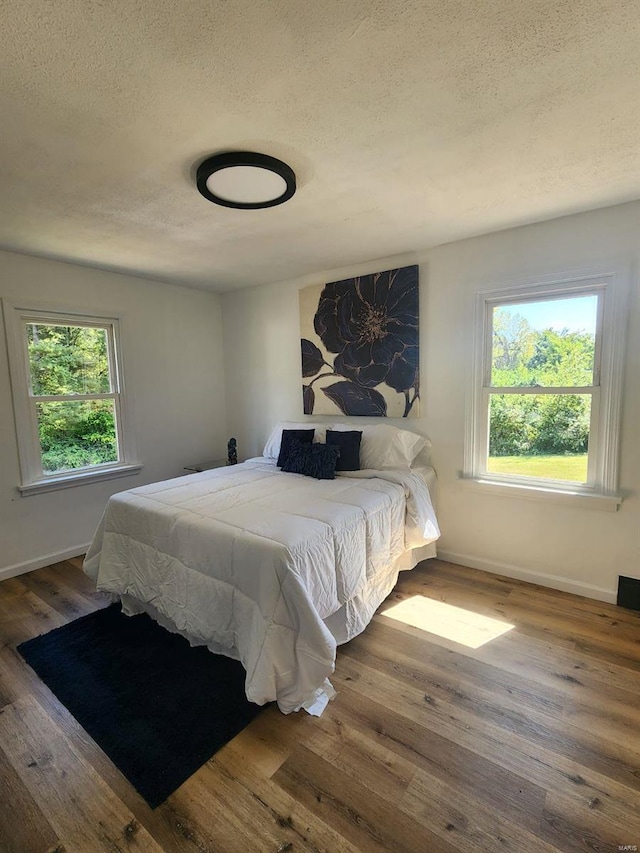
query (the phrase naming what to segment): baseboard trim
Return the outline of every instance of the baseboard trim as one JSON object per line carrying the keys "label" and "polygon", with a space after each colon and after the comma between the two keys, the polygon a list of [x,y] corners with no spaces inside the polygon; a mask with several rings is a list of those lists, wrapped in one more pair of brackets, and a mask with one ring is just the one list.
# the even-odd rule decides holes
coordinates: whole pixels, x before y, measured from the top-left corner
{"label": "baseboard trim", "polygon": [[62,551],[48,554],[38,558],[9,566],[4,568],[0,568],[0,581],[14,577],[75,557],[85,554],[89,548],[90,542]]}
{"label": "baseboard trim", "polygon": [[535,584],[614,604],[616,603],[616,592],[581,582],[568,578],[545,574],[521,568],[513,565],[438,549],[438,558],[444,561],[458,564],[505,576]]}

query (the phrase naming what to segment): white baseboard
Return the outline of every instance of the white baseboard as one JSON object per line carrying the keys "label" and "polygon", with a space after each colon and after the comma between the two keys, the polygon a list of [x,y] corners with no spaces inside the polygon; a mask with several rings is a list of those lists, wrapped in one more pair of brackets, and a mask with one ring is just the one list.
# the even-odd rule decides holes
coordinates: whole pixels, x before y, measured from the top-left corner
{"label": "white baseboard", "polygon": [[615,604],[617,596],[615,592],[568,578],[536,572],[508,564],[442,550],[438,548],[438,558],[445,561],[505,576],[593,599]]}
{"label": "white baseboard", "polygon": [[59,552],[51,553],[38,558],[9,566],[4,568],[0,568],[0,581],[36,570],[86,553],[91,543],[87,543]]}

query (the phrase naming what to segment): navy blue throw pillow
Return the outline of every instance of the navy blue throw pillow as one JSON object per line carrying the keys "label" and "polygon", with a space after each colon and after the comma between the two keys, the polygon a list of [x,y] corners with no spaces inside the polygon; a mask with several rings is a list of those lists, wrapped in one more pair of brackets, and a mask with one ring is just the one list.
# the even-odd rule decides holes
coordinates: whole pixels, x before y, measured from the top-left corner
{"label": "navy blue throw pillow", "polygon": [[360,447],[362,436],[362,431],[338,431],[326,430],[326,444],[340,447],[340,456],[336,465],[336,471],[353,471],[360,470]]}
{"label": "navy blue throw pillow", "polygon": [[287,459],[282,467],[283,472],[301,474],[319,479],[335,479],[336,463],[340,454],[340,448],[326,444],[303,443],[294,439]]}
{"label": "navy blue throw pillow", "polygon": [[282,433],[280,450],[277,462],[277,467],[282,467],[288,457],[292,442],[296,440],[306,444],[311,444],[313,441],[315,429],[311,429],[305,430],[301,429],[285,430]]}

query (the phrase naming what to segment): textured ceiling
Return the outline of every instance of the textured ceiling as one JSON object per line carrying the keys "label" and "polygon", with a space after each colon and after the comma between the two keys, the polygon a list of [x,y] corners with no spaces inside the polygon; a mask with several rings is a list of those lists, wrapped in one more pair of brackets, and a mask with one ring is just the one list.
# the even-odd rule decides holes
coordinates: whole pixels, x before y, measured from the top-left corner
{"label": "textured ceiling", "polygon": [[[634,0],[217,0],[5,0],[0,6],[0,247],[218,290],[282,280],[640,197],[640,10]],[[298,174],[299,192],[286,205],[262,211],[239,211],[217,207],[197,195],[192,167],[207,154],[228,149],[253,149],[285,159]]]}

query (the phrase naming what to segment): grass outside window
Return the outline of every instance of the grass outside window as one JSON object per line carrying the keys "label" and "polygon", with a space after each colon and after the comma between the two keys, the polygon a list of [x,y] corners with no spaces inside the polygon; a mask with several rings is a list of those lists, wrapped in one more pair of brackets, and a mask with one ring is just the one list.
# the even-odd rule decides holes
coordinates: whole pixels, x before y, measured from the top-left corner
{"label": "grass outside window", "polygon": [[498,474],[508,474],[528,477],[553,479],[585,484],[587,480],[587,453],[582,454],[546,455],[495,456],[488,457],[487,472]]}

